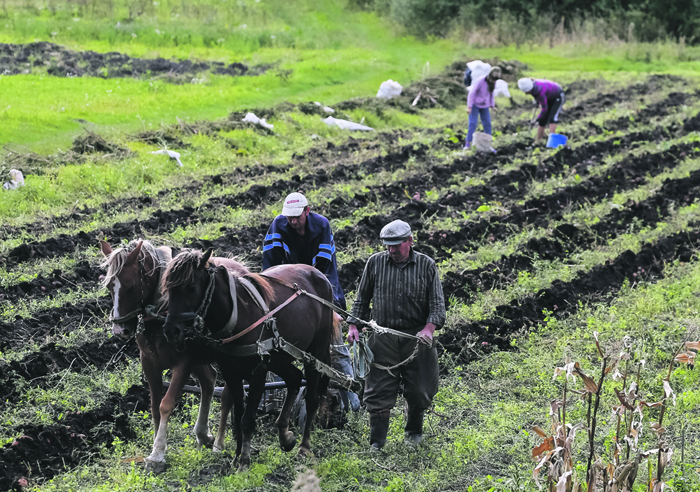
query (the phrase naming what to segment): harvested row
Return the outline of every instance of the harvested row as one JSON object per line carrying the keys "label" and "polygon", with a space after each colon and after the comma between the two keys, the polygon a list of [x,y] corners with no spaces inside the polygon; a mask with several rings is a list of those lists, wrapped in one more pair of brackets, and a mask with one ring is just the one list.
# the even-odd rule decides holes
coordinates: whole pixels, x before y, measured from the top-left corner
{"label": "harvested row", "polygon": [[[176,190],[187,195],[199,195],[204,185],[228,185],[241,182],[242,177],[257,177],[276,170],[275,166],[262,166],[258,165],[223,175],[217,175],[204,182],[196,182]],[[153,204],[153,198],[147,197],[145,199],[139,198],[122,199],[103,204],[101,208],[102,212],[108,212],[113,209],[140,208]],[[50,223],[52,228],[78,220],[83,216],[93,215],[96,211],[90,208],[84,208],[78,212],[74,212],[66,216],[54,218]],[[357,141],[351,140],[347,143],[338,147],[335,153],[340,161],[348,158],[351,151],[356,150],[359,146]],[[45,231],[49,224],[42,222],[28,225],[21,230],[34,234]],[[18,261],[25,261],[27,252],[21,244],[22,249],[11,252],[8,256],[9,262]],[[367,166],[367,172],[372,173],[382,169],[389,170],[394,170],[402,166],[405,160],[401,162],[395,162],[389,167],[379,167]],[[391,143],[398,140],[397,134],[402,132],[387,132],[379,135],[379,140]],[[182,215],[181,211],[157,211],[176,222]],[[9,237],[20,232],[18,229],[5,227],[3,233],[4,237]],[[296,159],[302,161],[306,158],[316,158],[317,149],[312,149],[305,155]],[[455,144],[445,139],[436,142],[438,146],[444,145],[449,146]],[[511,155],[513,149],[501,148],[503,156]],[[161,197],[175,190],[161,191],[157,196]],[[516,150],[523,150],[524,145],[518,145]],[[593,105],[592,114],[596,113],[597,106]],[[321,151],[319,157],[325,157]],[[651,84],[641,84],[646,87]],[[405,154],[405,148],[400,151]],[[619,96],[615,99],[623,100]],[[359,169],[364,172],[364,167]],[[323,161],[319,158],[317,162]],[[382,160],[381,156],[378,160]]]}
{"label": "harvested row", "polygon": [[648,243],[636,254],[628,250],[616,258],[579,275],[570,282],[555,281],[550,288],[543,289],[530,298],[515,300],[508,304],[497,307],[492,318],[454,327],[444,333],[440,340],[446,350],[459,355],[470,338],[474,337],[492,344],[501,349],[507,349],[510,343],[510,336],[519,330],[528,328],[543,322],[548,312],[554,312],[558,315],[570,314],[578,310],[579,301],[586,303],[603,302],[605,298],[617,292],[625,282],[631,282],[657,279],[663,276],[664,264],[677,259],[685,263],[697,257],[695,252],[700,246],[700,231],[694,230],[699,224],[690,224],[687,231],[682,231],[664,238],[653,244]]}

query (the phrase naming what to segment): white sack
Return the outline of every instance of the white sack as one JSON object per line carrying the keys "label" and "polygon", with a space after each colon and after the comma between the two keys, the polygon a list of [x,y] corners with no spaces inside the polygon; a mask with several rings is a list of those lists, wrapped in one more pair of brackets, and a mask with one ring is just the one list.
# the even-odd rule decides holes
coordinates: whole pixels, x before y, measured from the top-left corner
{"label": "white sack", "polygon": [[269,129],[273,129],[274,125],[272,124],[267,123],[265,119],[261,119],[257,117],[254,113],[250,112],[248,112],[244,118],[241,120],[244,122],[248,122],[256,124],[260,124],[259,125]]}
{"label": "white sack", "polygon": [[3,183],[3,188],[7,190],[16,189],[20,187],[25,185],[23,174],[20,170],[12,169],[9,174],[10,174],[11,178],[10,182]]}
{"label": "white sack", "polygon": [[402,92],[402,87],[399,83],[389,79],[381,84],[377,96],[378,98],[389,99],[399,96]]}
{"label": "white sack", "polygon": [[472,71],[471,75],[472,81],[469,87],[469,91],[480,78],[487,76],[492,68],[490,64],[482,62],[481,60],[477,60],[467,63],[467,67]]}
{"label": "white sack", "polygon": [[495,88],[493,93],[494,97],[501,96],[509,98],[511,97],[508,87],[508,83],[502,79],[498,79],[495,84]]}
{"label": "white sack", "polygon": [[327,125],[332,126],[334,125],[341,129],[346,130],[351,130],[370,131],[374,130],[373,128],[360,124],[341,119],[337,119],[329,115],[324,121]]}
{"label": "white sack", "polygon": [[492,135],[487,134],[482,132],[475,132],[473,137],[475,145],[478,151],[483,152],[490,152],[492,148]]}

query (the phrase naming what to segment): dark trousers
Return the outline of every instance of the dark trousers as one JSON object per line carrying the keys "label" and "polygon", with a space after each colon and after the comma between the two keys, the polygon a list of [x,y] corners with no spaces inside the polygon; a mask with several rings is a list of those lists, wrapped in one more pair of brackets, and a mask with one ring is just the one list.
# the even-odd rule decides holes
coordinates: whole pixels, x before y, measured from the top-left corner
{"label": "dark trousers", "polygon": [[[435,345],[430,348],[424,345],[420,344],[417,356],[410,362],[389,372],[373,366],[365,380],[364,401],[369,412],[378,412],[391,409],[395,404],[401,381],[404,387],[404,397],[410,411],[423,411],[429,408],[438,389],[439,373],[437,349]],[[373,334],[368,344],[374,355],[374,363],[389,367],[393,366],[407,359],[414,351],[417,340],[389,334]],[[405,331],[411,334],[417,334],[423,327]]]}

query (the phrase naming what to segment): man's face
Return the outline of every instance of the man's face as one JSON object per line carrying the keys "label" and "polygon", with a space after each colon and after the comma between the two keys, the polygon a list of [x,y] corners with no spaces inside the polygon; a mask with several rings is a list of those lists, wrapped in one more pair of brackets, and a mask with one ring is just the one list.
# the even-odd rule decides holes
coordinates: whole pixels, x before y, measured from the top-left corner
{"label": "man's face", "polygon": [[410,251],[413,241],[412,237],[410,237],[402,243],[395,245],[387,245],[388,252],[390,257],[393,261],[397,263],[401,263],[407,261],[410,255]]}
{"label": "man's face", "polygon": [[286,216],[289,223],[294,230],[301,235],[303,235],[305,231],[306,218],[307,218],[309,211],[308,207],[304,209],[301,215],[297,216]]}

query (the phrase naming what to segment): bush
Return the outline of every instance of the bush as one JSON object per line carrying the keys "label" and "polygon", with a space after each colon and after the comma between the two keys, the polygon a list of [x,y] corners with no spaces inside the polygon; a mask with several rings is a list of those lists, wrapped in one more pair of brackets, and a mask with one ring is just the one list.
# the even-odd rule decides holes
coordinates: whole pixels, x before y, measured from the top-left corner
{"label": "bush", "polygon": [[462,2],[458,0],[390,0],[390,16],[407,28],[410,33],[423,37],[430,35],[446,36],[452,23],[458,18]]}

